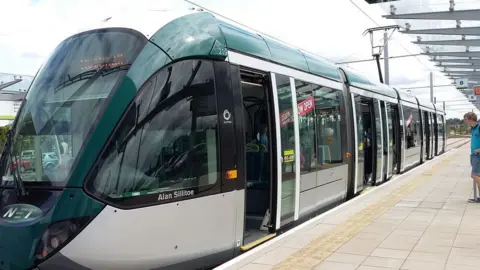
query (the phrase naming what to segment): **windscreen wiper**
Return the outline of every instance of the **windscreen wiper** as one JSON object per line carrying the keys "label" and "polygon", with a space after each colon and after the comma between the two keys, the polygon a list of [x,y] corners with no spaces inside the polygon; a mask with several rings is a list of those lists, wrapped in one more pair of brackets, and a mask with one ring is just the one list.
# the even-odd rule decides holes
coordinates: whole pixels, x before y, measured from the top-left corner
{"label": "windscreen wiper", "polygon": [[10,166],[16,168],[11,168],[14,182],[14,186],[16,190],[19,197],[21,197],[25,196],[25,189],[23,183],[23,181],[20,174],[19,169],[20,164],[18,164],[18,160],[14,167],[12,153],[13,130],[12,129],[7,133],[7,136],[8,148],[6,153],[9,157],[10,161]]}
{"label": "windscreen wiper", "polygon": [[103,76],[105,76],[118,71],[123,70],[127,70],[130,68],[131,64],[123,64],[125,65],[121,65],[114,67],[101,67],[97,69],[94,69],[83,72],[72,77],[71,78],[69,74],[67,80],[63,82],[54,89],[54,92],[57,92],[66,87],[79,81],[85,80],[91,78],[99,73]]}

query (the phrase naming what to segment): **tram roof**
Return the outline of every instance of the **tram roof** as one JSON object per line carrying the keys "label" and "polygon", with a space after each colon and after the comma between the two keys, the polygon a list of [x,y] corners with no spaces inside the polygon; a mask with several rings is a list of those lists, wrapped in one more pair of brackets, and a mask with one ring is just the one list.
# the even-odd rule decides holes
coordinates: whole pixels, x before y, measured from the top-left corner
{"label": "tram roof", "polygon": [[[234,51],[262,59],[336,81],[341,81],[340,71],[337,65],[325,59],[268,37],[219,18],[208,12],[190,11],[164,11],[161,16],[154,14],[142,15],[142,23],[134,22],[130,19],[114,16],[90,28],[125,27],[137,30],[143,34],[164,51],[173,60],[196,57],[210,58],[226,60],[228,56],[228,50]],[[387,85],[373,82],[356,72],[343,68],[351,85],[391,97],[398,98],[396,91]]]}
{"label": "tram roof", "polygon": [[405,92],[394,89],[397,90],[398,95],[400,100],[414,104],[418,106],[419,103],[417,99],[413,96]]}
{"label": "tram roof", "polygon": [[435,110],[435,107],[433,103],[429,101],[422,99],[417,98],[419,105],[426,108],[433,110]]}
{"label": "tram roof", "polygon": [[392,88],[387,85],[370,81],[369,79],[359,74],[348,68],[342,68],[345,73],[347,78],[350,85],[370,91],[397,99],[398,95],[395,89]]}
{"label": "tram roof", "polygon": [[445,112],[441,106],[434,104],[433,104],[435,108],[435,110],[438,114],[439,113],[443,115],[445,115]]}
{"label": "tram roof", "polygon": [[312,74],[328,78],[337,81],[341,80],[339,69],[335,64],[310,53],[292,47],[261,34],[240,27],[219,18],[208,12],[201,12],[187,11],[183,12],[173,11],[166,11],[160,16],[146,16],[146,21],[142,19],[142,24],[135,23],[118,16],[113,16],[99,24],[93,25],[89,28],[125,27],[137,30],[163,49],[174,61],[181,58],[201,57],[213,58],[225,60],[228,56],[228,50],[234,51],[286,66]]}

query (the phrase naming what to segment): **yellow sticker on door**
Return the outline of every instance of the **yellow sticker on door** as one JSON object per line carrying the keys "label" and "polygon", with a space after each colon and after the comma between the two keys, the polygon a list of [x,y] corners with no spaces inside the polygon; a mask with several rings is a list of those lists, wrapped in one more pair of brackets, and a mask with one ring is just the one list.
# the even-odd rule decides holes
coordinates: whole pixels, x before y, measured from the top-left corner
{"label": "yellow sticker on door", "polygon": [[283,158],[283,162],[286,163],[290,163],[294,161],[294,155],[287,155],[289,156],[284,156]]}
{"label": "yellow sticker on door", "polygon": [[284,150],[283,161],[283,163],[290,163],[294,161],[295,154],[293,149],[288,149],[290,150]]}

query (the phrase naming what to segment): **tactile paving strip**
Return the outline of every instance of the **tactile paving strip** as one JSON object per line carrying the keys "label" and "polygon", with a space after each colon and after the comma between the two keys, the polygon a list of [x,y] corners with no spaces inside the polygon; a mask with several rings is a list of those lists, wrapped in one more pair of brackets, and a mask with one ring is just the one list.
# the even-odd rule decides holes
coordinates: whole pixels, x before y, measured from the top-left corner
{"label": "tactile paving strip", "polygon": [[311,269],[319,264],[347,242],[357,235],[362,230],[377,219],[411,193],[418,187],[428,180],[441,168],[445,168],[447,164],[454,160],[460,154],[456,154],[439,162],[423,173],[390,193],[375,203],[357,213],[342,224],[338,225],[327,233],[314,240],[309,244],[292,255],[273,268],[277,270],[292,269]]}

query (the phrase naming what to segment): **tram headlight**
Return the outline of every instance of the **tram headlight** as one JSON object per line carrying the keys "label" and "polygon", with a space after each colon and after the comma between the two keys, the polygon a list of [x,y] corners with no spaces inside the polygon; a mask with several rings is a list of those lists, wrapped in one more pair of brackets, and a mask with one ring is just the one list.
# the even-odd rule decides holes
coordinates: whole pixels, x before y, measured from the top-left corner
{"label": "tram headlight", "polygon": [[36,252],[36,259],[38,263],[46,259],[56,251],[66,245],[80,230],[82,228],[88,223],[89,219],[88,217],[82,217],[80,218],[75,218],[58,222],[52,224],[45,230],[39,243]]}

